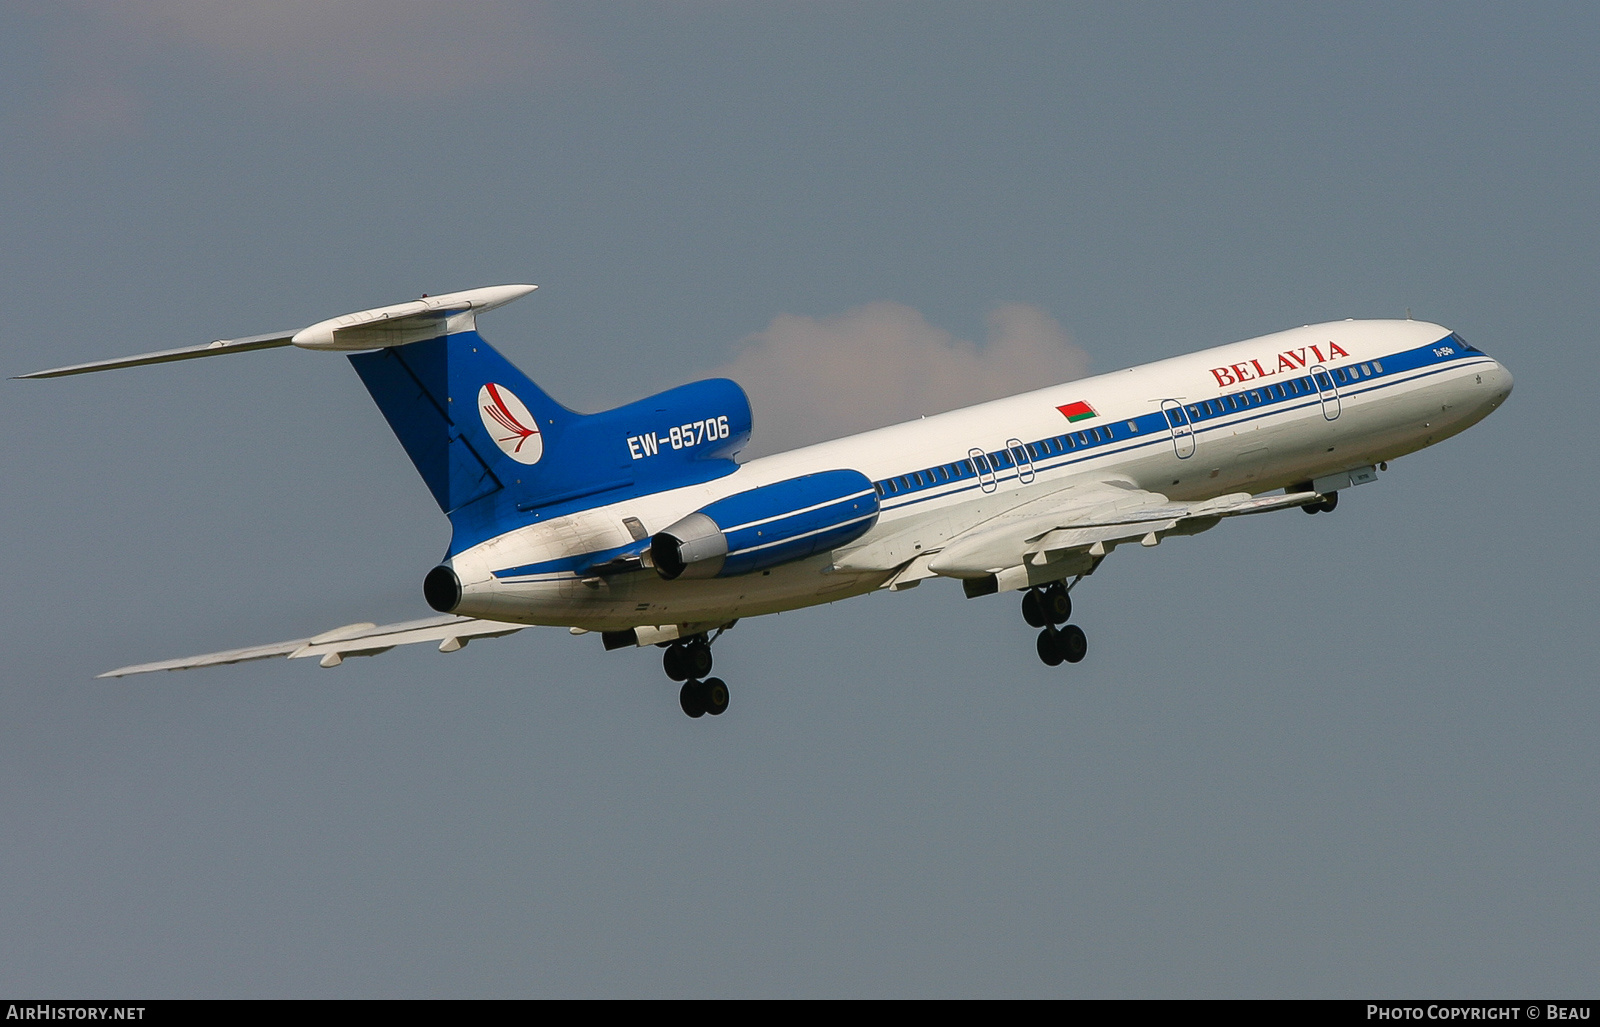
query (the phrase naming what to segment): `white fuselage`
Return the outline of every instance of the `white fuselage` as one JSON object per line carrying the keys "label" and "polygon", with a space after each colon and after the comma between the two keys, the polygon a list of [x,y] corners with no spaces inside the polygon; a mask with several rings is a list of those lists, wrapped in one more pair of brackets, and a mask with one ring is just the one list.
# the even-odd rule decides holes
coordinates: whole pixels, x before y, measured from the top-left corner
{"label": "white fuselage", "polygon": [[[514,530],[458,554],[450,561],[463,586],[460,614],[513,622],[614,630],[650,625],[715,626],[740,618],[832,601],[881,588],[903,566],[1004,513],[1087,479],[1114,477],[1177,501],[1195,501],[1238,492],[1261,493],[1401,456],[1456,434],[1491,413],[1511,390],[1511,376],[1496,360],[1459,344],[1443,326],[1417,321],[1344,321],[1301,328],[1080,380],[751,461],[721,479],[572,513]],[[868,534],[832,552],[738,577],[666,581],[649,568],[600,578],[568,568],[508,576],[507,571],[624,546],[633,538],[623,520],[632,517],[653,533],[718,499],[797,476],[840,468],[856,469],[880,485],[881,515]],[[1022,460],[977,476],[947,477],[942,467],[1020,447]]]}

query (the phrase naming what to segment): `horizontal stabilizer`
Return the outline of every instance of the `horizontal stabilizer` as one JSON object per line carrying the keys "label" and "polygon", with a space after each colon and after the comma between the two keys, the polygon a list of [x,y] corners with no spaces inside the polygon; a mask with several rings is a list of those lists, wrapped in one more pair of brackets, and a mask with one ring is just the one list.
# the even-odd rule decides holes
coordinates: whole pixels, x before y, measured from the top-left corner
{"label": "horizontal stabilizer", "polygon": [[521,284],[484,287],[413,300],[330,318],[304,328],[234,339],[218,340],[204,345],[168,350],[115,359],[83,363],[16,376],[20,379],[49,378],[293,345],[305,349],[350,352],[387,348],[475,329],[475,316],[535,292],[538,286]]}
{"label": "horizontal stabilizer", "polygon": [[83,363],[16,376],[15,379],[41,379],[190,359],[233,353],[289,346],[296,332],[292,330],[228,340],[218,340],[204,345],[167,350],[115,359]]}
{"label": "horizontal stabilizer", "polygon": [[124,667],[100,674],[98,678],[116,678],[158,671],[171,671],[237,663],[276,657],[300,658],[319,657],[322,667],[336,666],[349,656],[376,655],[396,646],[424,642],[440,642],[440,652],[454,652],[475,638],[501,637],[521,630],[527,625],[448,615],[381,626],[365,623],[351,625],[306,638]]}

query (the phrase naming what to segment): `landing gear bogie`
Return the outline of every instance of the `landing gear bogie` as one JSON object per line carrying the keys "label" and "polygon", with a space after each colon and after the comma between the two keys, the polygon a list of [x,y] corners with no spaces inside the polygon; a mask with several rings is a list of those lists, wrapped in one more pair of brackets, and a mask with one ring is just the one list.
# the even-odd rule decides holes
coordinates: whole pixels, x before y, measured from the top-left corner
{"label": "landing gear bogie", "polygon": [[700,634],[669,643],[663,655],[663,668],[670,679],[683,682],[679,692],[680,707],[687,716],[697,719],[708,714],[717,716],[725,712],[729,704],[729,691],[727,685],[719,678],[708,676],[713,666],[711,643],[715,637]]}
{"label": "landing gear bogie", "polygon": [[1087,653],[1086,635],[1078,626],[1067,623],[1073,610],[1069,587],[1065,581],[1057,581],[1045,587],[1029,589],[1023,600],[1023,616],[1030,626],[1041,628],[1036,640],[1036,651],[1041,661],[1048,666],[1080,662]]}

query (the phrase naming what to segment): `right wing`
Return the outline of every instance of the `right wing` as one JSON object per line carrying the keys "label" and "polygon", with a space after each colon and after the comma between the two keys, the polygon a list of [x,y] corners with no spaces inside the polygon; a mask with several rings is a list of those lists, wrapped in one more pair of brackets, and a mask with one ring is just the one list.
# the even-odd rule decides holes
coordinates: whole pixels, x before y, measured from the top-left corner
{"label": "right wing", "polygon": [[[1237,493],[1197,502],[1174,502],[1164,495],[1140,489],[1129,480],[1085,478],[955,532],[939,541],[927,538],[928,526],[918,521],[838,557],[836,570],[892,572],[882,586],[897,591],[937,575],[973,579],[1012,570],[1014,578],[1060,576],[1090,572],[1097,561],[1119,544],[1136,540],[1149,547],[1165,536],[1194,534],[1208,529],[1224,518],[1305,505],[1323,498],[1315,491],[1259,496]],[[1030,566],[1037,572],[1021,573]]]}
{"label": "right wing", "polygon": [[1257,496],[1238,492],[1198,502],[1174,502],[1161,494],[1142,490],[1124,479],[1085,482],[1010,510],[950,540],[929,562],[931,572],[966,578],[1024,565],[1045,566],[1076,555],[1075,563],[1101,558],[1119,543],[1137,540],[1144,546],[1155,546],[1164,536],[1197,534],[1216,525],[1224,518],[1302,506],[1323,498],[1313,491]]}
{"label": "right wing", "polygon": [[378,655],[398,645],[437,641],[441,652],[456,652],[474,638],[501,637],[522,630],[526,625],[450,615],[445,615],[381,626],[370,623],[353,624],[307,638],[123,667],[97,675],[101,678],[117,678],[149,672],[179,670],[243,662],[282,656],[292,659],[319,657],[323,668],[338,666],[345,657]]}

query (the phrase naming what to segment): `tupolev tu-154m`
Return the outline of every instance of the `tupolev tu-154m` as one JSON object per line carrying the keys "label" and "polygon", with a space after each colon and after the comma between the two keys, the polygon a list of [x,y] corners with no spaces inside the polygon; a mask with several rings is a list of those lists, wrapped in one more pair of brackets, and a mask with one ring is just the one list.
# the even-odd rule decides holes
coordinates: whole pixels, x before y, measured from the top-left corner
{"label": "tupolev tu-154m", "polygon": [[612,410],[584,415],[560,406],[477,333],[477,315],[532,293],[532,285],[505,285],[439,295],[345,315],[299,329],[38,372],[22,378],[43,378],[286,346],[345,353],[453,528],[449,549],[423,579],[423,595],[438,616],[392,625],[355,624],[303,639],[115,669],[103,678],[278,657],[318,657],[323,668],[410,642],[437,642],[442,652],[538,624],[600,634],[605,650],[657,645],[689,717],[725,712],[729,689],[712,671],[712,643],[738,620],[943,578],[959,579],[967,598],[1017,591],[1044,664],[1077,663],[1088,651],[1084,632],[1071,621],[1073,589],[1119,545],[1157,546],[1165,538],[1207,531],[1225,518],[1281,510],[1332,512],[1344,490],[1373,481],[1388,462],[1461,432],[1497,409],[1513,388],[1508,369],[1443,326],[1414,320],[1353,320],[1311,325],[1035,391],[741,463],[753,422],[747,395],[730,379],[700,380]]}

